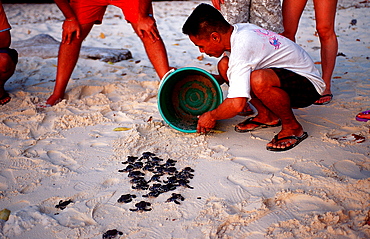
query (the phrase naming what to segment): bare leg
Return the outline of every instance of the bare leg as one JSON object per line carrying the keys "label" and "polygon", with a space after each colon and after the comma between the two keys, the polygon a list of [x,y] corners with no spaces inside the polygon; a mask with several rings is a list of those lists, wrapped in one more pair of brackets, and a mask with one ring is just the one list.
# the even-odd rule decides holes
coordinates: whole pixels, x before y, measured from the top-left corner
{"label": "bare leg", "polygon": [[307,2],[307,0],[284,0],[282,6],[282,10],[283,20],[284,32],[281,34],[284,36],[295,42],[295,37],[299,24],[300,19],[303,11]]}
{"label": "bare leg", "polygon": [[[272,69],[261,70],[253,71],[251,75],[251,87],[255,96],[259,99],[260,103],[256,100],[252,101],[258,111],[258,115],[254,118],[257,122],[266,123],[276,122],[277,117],[281,120],[282,128],[278,135],[278,139],[285,137],[294,135],[300,137],[303,133],[303,128],[296,119],[291,108],[289,96],[287,94],[284,90],[280,89],[280,80]],[[272,141],[266,146],[277,148],[284,148],[288,147],[296,142],[296,139],[287,139],[276,142]]]}
{"label": "bare leg", "polygon": [[[156,72],[160,79],[162,79],[165,74],[170,70],[170,67],[168,61],[166,49],[162,39],[156,40],[158,41],[153,42],[146,33],[144,33],[144,37],[141,38],[148,57],[152,64]],[[137,24],[131,23],[132,26],[136,33],[138,33],[137,28]]]}
{"label": "bare leg", "polygon": [[[322,77],[326,85],[326,88],[322,95],[331,94],[331,80],[335,65],[338,48],[338,44],[336,35],[335,30],[335,16],[336,12],[337,0],[333,0],[323,1],[314,0],[315,13],[316,21],[316,27],[319,37],[321,45],[321,57]],[[318,101],[314,103],[323,103],[331,100],[331,96],[321,97]]]}
{"label": "bare leg", "polygon": [[94,23],[87,24],[81,25],[81,35],[79,39],[74,38],[70,44],[65,43],[61,43],[60,46],[58,56],[58,61],[57,70],[56,81],[53,93],[48,99],[46,103],[50,105],[54,105],[64,98],[65,91],[69,80],[75,67],[78,60],[79,54],[81,47],[82,42],[86,37],[92,28]]}
{"label": "bare leg", "polygon": [[0,53],[0,105],[1,105],[5,104],[10,101],[10,97],[7,93],[4,88],[4,86],[6,82],[13,74],[15,70],[16,66],[16,65],[11,58],[7,53]]}

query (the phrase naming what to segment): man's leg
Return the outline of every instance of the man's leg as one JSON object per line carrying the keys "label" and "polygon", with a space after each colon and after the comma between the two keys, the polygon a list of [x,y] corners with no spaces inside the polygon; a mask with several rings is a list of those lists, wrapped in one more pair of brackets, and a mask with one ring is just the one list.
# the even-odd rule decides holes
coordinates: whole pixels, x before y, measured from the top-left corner
{"label": "man's leg", "polygon": [[[291,108],[290,99],[287,93],[280,88],[280,80],[274,71],[270,69],[265,69],[263,70],[257,70],[252,72],[251,77],[251,88],[253,93],[257,99],[252,102],[258,111],[258,114],[254,120],[262,123],[269,123],[276,122],[277,118],[281,120],[282,128],[278,135],[278,139],[290,136],[302,136],[304,132],[302,127],[296,119]],[[277,148],[285,148],[297,142],[297,139],[285,139],[287,140],[276,141],[272,141],[266,146]]]}
{"label": "man's leg", "polygon": [[[166,49],[163,41],[160,37],[160,39],[153,42],[148,35],[144,32],[144,36],[139,38],[142,40],[146,52],[148,57],[152,64],[156,72],[160,79],[162,79],[165,74],[170,70]],[[134,23],[130,23],[137,34],[139,36],[137,28],[137,24]]]}
{"label": "man's leg", "polygon": [[86,37],[92,28],[94,23],[87,24],[81,25],[81,34],[78,40],[75,36],[70,44],[65,43],[61,43],[60,46],[58,56],[58,61],[56,79],[55,85],[53,93],[45,103],[49,105],[54,105],[63,99],[68,82],[77,63],[82,42]]}
{"label": "man's leg", "polygon": [[9,53],[0,53],[0,105],[4,105],[10,101],[10,97],[6,91],[5,92],[4,86],[6,82],[13,74],[15,70],[16,66],[16,65],[8,54]]}

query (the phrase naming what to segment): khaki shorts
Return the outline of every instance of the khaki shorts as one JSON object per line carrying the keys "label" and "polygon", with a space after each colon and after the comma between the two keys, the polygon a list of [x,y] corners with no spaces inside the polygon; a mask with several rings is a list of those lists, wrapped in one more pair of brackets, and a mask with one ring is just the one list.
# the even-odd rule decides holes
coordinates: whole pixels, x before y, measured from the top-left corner
{"label": "khaki shorts", "polygon": [[227,21],[231,24],[242,23],[251,23],[268,30],[278,33],[282,33],[284,30],[282,22],[282,17],[281,4],[280,0],[225,0],[225,4],[221,4],[221,12],[224,16]]}

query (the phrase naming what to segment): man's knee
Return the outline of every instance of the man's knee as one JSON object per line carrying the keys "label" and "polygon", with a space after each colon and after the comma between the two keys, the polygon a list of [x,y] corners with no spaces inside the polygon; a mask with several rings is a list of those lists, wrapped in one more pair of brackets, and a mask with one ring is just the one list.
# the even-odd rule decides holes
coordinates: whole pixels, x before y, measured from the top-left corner
{"label": "man's knee", "polygon": [[15,64],[13,63],[11,58],[8,54],[4,53],[1,53],[0,56],[0,74],[5,75],[10,73],[14,67]]}
{"label": "man's knee", "polygon": [[263,92],[265,92],[269,87],[273,87],[280,86],[280,81],[278,77],[274,71],[270,69],[259,69],[261,70],[256,70],[251,73],[250,82],[251,87],[253,91],[257,94]]}

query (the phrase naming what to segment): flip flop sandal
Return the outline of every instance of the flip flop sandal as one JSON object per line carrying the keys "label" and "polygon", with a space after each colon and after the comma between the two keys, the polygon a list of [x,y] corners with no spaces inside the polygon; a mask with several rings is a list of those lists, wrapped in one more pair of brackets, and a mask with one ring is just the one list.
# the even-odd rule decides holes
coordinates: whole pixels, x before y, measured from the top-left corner
{"label": "flip flop sandal", "polygon": [[[263,128],[276,127],[281,126],[281,122],[279,119],[279,122],[275,124],[271,125],[266,124],[254,121],[252,120],[256,117],[251,117],[249,118],[235,126],[235,131],[241,133],[253,131],[258,129]],[[252,129],[244,130],[237,127],[240,126],[246,126],[248,124],[254,124],[258,126]]]}
{"label": "flip flop sandal", "polygon": [[4,105],[10,101],[11,99],[11,98],[7,92],[5,92],[3,96],[0,100],[0,105]]}
{"label": "flip flop sandal", "polygon": [[248,106],[247,104],[244,109],[240,112],[237,114],[240,116],[244,116],[253,115],[254,113],[254,111],[251,107],[247,101]]}
{"label": "flip flop sandal", "polygon": [[295,139],[296,141],[295,143],[287,147],[283,148],[275,148],[271,146],[267,146],[266,149],[270,151],[286,151],[293,148],[299,144],[301,142],[308,137],[308,136],[307,132],[304,132],[301,137],[295,136],[290,136],[284,137],[279,139],[278,136],[279,135],[275,135],[273,139],[276,143],[277,142],[288,139]]}
{"label": "flip flop sandal", "polygon": [[366,111],[364,111],[356,115],[356,119],[357,121],[366,122],[369,120],[370,120],[370,119],[364,118],[363,119],[362,115],[368,115],[370,114],[370,110]]}
{"label": "flip flop sandal", "polygon": [[322,95],[319,100],[324,97],[330,97],[330,100],[320,103],[315,103],[315,102],[312,104],[317,105],[324,105],[328,104],[332,101],[333,97],[333,94],[324,94],[326,95]]}

